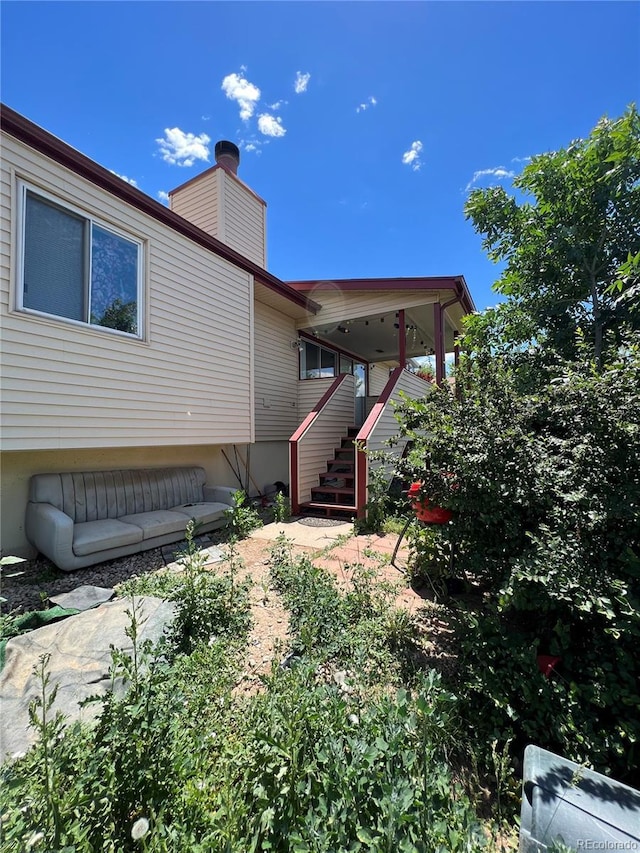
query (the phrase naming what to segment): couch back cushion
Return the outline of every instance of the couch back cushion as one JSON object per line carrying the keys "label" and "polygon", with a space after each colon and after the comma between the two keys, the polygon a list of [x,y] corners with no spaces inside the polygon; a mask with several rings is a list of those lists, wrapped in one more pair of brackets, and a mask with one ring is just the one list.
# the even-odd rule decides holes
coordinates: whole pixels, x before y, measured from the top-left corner
{"label": "couch back cushion", "polygon": [[30,482],[30,501],[50,503],[71,517],[76,523],[80,523],[144,512],[171,508],[180,504],[202,501],[206,475],[204,469],[199,467],[182,467],[178,468],[117,470],[112,471],[60,473],[34,475]]}

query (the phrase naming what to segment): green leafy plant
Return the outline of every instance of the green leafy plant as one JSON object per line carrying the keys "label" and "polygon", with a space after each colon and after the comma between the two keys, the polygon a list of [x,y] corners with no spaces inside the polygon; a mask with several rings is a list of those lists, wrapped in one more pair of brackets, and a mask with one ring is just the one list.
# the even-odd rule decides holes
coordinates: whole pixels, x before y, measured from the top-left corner
{"label": "green leafy plant", "polygon": [[294,557],[286,537],[279,536],[272,550],[270,564],[272,583],[290,612],[290,630],[295,651],[308,657],[330,663],[333,668],[346,667],[357,672],[366,684],[388,679],[398,679],[401,673],[408,674],[413,668],[413,660],[417,652],[417,630],[415,622],[404,611],[400,613],[393,605],[396,587],[373,580],[376,573],[357,564],[344,567],[350,579],[350,590],[343,592],[329,573],[313,565],[306,556]]}
{"label": "green leafy plant", "polygon": [[291,514],[290,501],[282,492],[278,491],[275,496],[273,503],[274,521],[278,523],[287,523],[291,518]]}
{"label": "green leafy plant", "polygon": [[244,491],[239,490],[234,493],[234,505],[224,512],[232,535],[237,539],[244,539],[254,530],[264,525],[263,521],[258,512],[252,504]]}

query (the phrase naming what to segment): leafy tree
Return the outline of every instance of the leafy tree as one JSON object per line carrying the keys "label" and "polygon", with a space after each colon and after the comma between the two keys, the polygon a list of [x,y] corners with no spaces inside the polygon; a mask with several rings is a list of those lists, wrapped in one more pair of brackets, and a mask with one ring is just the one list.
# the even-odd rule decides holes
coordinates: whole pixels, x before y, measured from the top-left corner
{"label": "leafy tree", "polygon": [[134,300],[124,303],[118,296],[107,306],[101,316],[92,315],[92,323],[103,327],[110,328],[134,334],[137,329],[137,304]]}
{"label": "leafy tree", "polygon": [[[483,584],[484,596],[478,612],[459,615],[459,668],[454,687],[461,700],[461,711],[481,743],[512,739],[515,751],[531,740],[637,784],[640,780],[640,703],[637,647],[640,636],[640,190],[640,117],[633,106],[618,120],[601,120],[587,139],[575,141],[565,149],[535,157],[514,182],[516,198],[499,188],[473,191],[465,208],[492,259],[506,264],[494,287],[507,301],[467,320],[466,351],[456,376],[457,396],[445,385],[418,402],[407,400],[399,410],[402,433],[412,442],[413,450],[398,466],[404,481],[421,481],[423,497],[454,512],[453,520],[440,535],[456,543],[456,570]],[[559,657],[558,678],[546,679],[537,669],[536,655]]]}
{"label": "leafy tree", "polygon": [[[617,120],[601,119],[588,138],[576,140],[565,149],[535,156],[513,183],[523,200],[508,194],[502,187],[473,190],[464,209],[483,239],[483,245],[492,260],[506,262],[505,270],[493,289],[509,298],[507,305],[477,319],[470,327],[472,344],[505,342],[511,348],[530,342],[574,361],[577,357],[576,334],[579,328],[588,342],[595,362],[600,369],[607,351],[614,351],[621,342],[626,328],[640,328],[640,316],[634,308],[638,302],[637,274],[640,249],[640,116],[633,105]],[[625,277],[623,265],[636,256],[636,261]]]}

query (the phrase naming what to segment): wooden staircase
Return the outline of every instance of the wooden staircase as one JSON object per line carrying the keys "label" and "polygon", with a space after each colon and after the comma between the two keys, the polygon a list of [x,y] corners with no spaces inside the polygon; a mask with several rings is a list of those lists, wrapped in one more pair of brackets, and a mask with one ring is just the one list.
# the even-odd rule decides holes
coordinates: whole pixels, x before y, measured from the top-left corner
{"label": "wooden staircase", "polygon": [[354,441],[360,428],[354,427],[349,427],[347,436],[342,438],[340,447],[335,449],[333,459],[327,461],[327,471],[319,474],[319,486],[311,488],[311,500],[300,505],[300,514],[350,519],[356,514],[355,481],[355,450]]}

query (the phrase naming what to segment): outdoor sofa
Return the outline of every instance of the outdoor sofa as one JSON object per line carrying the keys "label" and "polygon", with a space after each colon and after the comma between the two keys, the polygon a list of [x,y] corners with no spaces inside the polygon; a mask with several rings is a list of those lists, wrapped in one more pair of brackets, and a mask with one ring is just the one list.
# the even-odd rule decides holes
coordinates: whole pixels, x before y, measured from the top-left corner
{"label": "outdoor sofa", "polygon": [[52,473],[34,475],[30,482],[29,501],[26,513],[26,533],[28,540],[60,569],[70,571],[171,543],[184,538],[186,525],[192,517],[198,524],[197,533],[205,533],[223,525],[226,520],[225,511],[234,505],[234,489],[218,486],[207,486],[205,471],[200,467],[134,469],[92,472]]}

